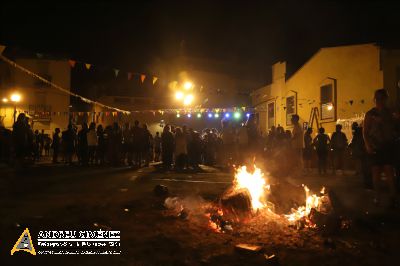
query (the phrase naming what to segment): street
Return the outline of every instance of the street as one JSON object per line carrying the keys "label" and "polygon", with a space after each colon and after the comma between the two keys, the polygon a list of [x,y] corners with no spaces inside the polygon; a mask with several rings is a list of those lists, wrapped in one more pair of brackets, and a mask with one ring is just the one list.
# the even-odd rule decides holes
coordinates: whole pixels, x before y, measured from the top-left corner
{"label": "street", "polygon": [[[202,167],[202,172],[196,173],[187,172],[183,173],[170,172],[164,173],[153,167],[139,169],[119,168],[91,168],[69,167],[62,165],[41,165],[30,168],[26,174],[15,175],[11,169],[2,169],[1,182],[1,235],[0,252],[6,263],[1,265],[13,265],[24,262],[30,265],[46,265],[52,263],[59,265],[82,264],[91,265],[264,265],[265,261],[256,256],[243,256],[234,251],[234,245],[241,243],[257,244],[263,246],[266,253],[275,254],[282,265],[309,265],[315,263],[319,265],[372,265],[380,262],[382,266],[387,264],[398,255],[394,252],[400,231],[397,227],[399,215],[384,208],[374,206],[368,192],[364,190],[358,177],[350,176],[330,176],[320,177],[313,175],[296,179],[287,179],[290,183],[306,184],[313,190],[317,190],[324,185],[338,191],[338,195],[348,211],[352,224],[349,229],[334,235],[324,235],[317,230],[305,229],[299,230],[279,226],[278,222],[249,223],[241,228],[234,228],[233,232],[217,233],[190,218],[180,219],[166,214],[162,201],[153,194],[153,187],[158,184],[166,185],[171,196],[198,198],[202,201],[212,201],[217,199],[232,182],[233,174],[222,172],[216,168]],[[21,233],[25,228],[29,228],[35,245],[39,230],[121,230],[121,255],[79,255],[72,256],[44,255],[33,257],[23,251],[9,257],[9,252]]]}

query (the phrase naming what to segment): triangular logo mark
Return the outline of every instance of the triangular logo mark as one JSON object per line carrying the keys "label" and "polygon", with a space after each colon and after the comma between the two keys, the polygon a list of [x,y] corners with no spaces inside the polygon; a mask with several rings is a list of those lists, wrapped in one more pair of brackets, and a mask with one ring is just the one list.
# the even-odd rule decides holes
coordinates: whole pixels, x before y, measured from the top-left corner
{"label": "triangular logo mark", "polygon": [[11,251],[11,255],[12,255],[17,251],[24,251],[29,253],[33,255],[36,255],[35,249],[32,243],[32,239],[30,234],[28,228],[26,228],[21,235],[15,244]]}

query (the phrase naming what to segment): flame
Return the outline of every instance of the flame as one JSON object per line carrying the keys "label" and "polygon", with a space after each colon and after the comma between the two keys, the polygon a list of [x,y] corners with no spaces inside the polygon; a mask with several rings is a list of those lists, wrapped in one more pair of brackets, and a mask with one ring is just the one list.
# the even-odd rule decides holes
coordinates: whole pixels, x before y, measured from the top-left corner
{"label": "flame", "polygon": [[[308,187],[304,185],[303,185],[306,195],[306,202],[305,206],[301,206],[296,209],[293,210],[291,214],[285,215],[289,222],[294,222],[303,218],[303,217],[307,219],[312,209],[314,208],[318,210],[321,204],[321,197],[314,194],[310,195],[310,191]],[[325,191],[325,188],[322,188],[321,193]]]}
{"label": "flame", "polygon": [[262,209],[266,207],[266,204],[264,203],[267,190],[269,190],[270,186],[266,184],[266,181],[263,174],[260,169],[254,166],[254,172],[252,173],[248,172],[246,166],[242,166],[236,170],[234,182],[234,190],[246,189],[249,193],[251,198],[252,210]]}

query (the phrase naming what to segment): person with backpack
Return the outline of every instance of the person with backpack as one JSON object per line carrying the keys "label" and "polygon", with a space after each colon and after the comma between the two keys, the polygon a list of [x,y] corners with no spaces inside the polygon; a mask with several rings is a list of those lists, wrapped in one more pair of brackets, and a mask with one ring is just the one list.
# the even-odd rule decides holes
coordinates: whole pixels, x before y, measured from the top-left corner
{"label": "person with backpack", "polygon": [[342,131],[342,125],[338,124],[336,126],[336,131],[332,134],[331,141],[331,146],[333,153],[333,174],[336,174],[339,169],[343,174],[343,162],[346,149],[348,145],[348,141],[346,135]]}

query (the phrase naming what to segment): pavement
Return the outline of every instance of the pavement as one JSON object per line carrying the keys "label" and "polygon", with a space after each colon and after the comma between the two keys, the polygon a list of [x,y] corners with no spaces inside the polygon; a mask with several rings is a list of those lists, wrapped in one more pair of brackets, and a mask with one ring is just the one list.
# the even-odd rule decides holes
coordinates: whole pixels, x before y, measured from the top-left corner
{"label": "pavement", "polygon": [[[233,174],[221,171],[215,168],[202,166],[202,172],[164,172],[154,165],[146,168],[136,169],[128,167],[90,167],[68,166],[61,164],[55,165],[43,163],[16,172],[13,168],[0,167],[0,255],[5,265],[16,265],[22,263],[33,265],[45,264],[69,265],[73,263],[79,265],[225,265],[220,261],[214,260],[210,250],[216,250],[221,247],[215,245],[219,241],[235,241],[232,236],[224,236],[204,231],[204,228],[197,229],[187,222],[171,220],[160,211],[160,203],[153,193],[154,185],[161,184],[167,186],[172,196],[187,197],[198,197],[205,201],[212,201],[218,198],[230,185],[233,179]],[[121,231],[121,255],[99,255],[59,256],[44,255],[33,258],[28,254],[17,254],[10,256],[10,250],[19,236],[25,228],[29,228],[31,235],[35,238],[40,230],[85,230],[112,229]],[[398,223],[398,211],[392,211],[384,207],[374,205],[371,192],[362,188],[362,180],[350,173],[346,175],[321,177],[312,172],[300,177],[285,179],[290,183],[297,186],[305,183],[313,191],[319,191],[322,186],[330,187],[334,191],[349,213],[356,217],[362,217],[363,221],[372,217],[371,228],[379,227],[379,233],[374,233],[372,240],[379,238],[380,244],[383,236],[392,235],[384,249],[390,250],[391,239],[399,236]],[[310,265],[313,254],[304,250],[301,262],[295,263],[296,259],[288,251],[284,261],[292,265]],[[374,250],[366,265],[374,265],[378,261],[383,266],[388,259],[387,253]],[[326,265],[336,265],[341,263],[340,258],[333,258],[331,254],[323,254],[331,259],[326,261]],[[357,265],[357,258],[346,265]],[[362,230],[363,241],[369,241]],[[226,262],[236,262],[226,258]],[[226,246],[226,242],[220,244]]]}

